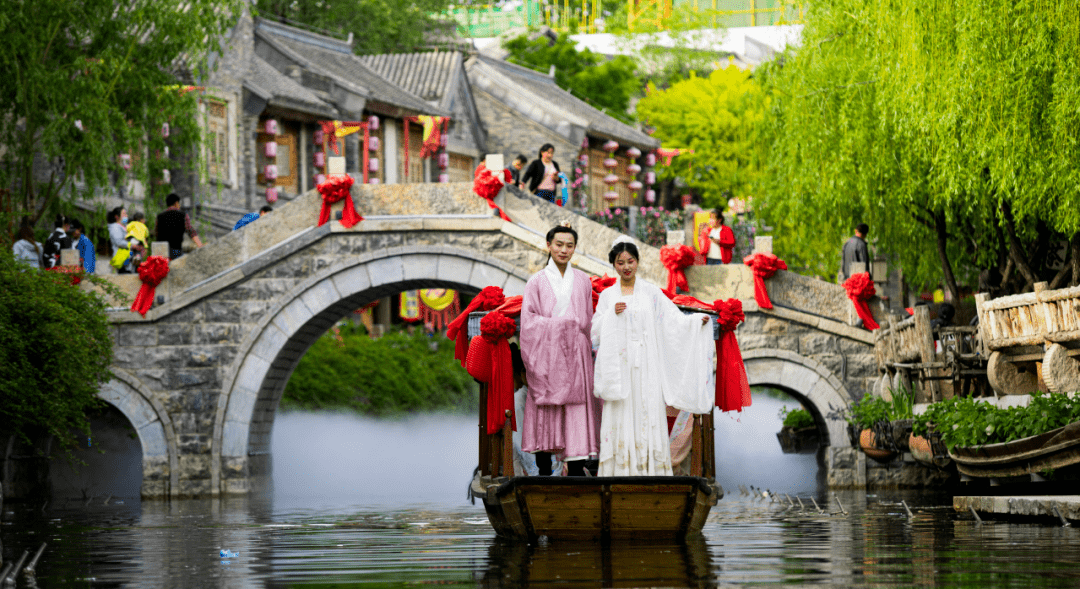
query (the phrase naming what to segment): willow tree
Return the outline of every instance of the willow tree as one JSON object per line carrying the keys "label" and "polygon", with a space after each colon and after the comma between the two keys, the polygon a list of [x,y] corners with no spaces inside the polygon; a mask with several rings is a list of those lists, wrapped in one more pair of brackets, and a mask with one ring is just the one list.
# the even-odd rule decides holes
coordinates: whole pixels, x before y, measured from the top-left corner
{"label": "willow tree", "polygon": [[680,177],[700,195],[708,208],[726,206],[725,193],[740,197],[748,195],[757,177],[757,169],[752,156],[754,152],[753,139],[755,128],[761,124],[766,105],[763,93],[747,72],[730,66],[714,71],[706,77],[691,76],[662,91],[650,83],[646,96],[636,105],[637,115],[655,130],[654,134],[668,148],[680,148],[694,151],[674,158],[669,165],[660,165],[658,169],[662,178]]}
{"label": "willow tree", "polygon": [[7,0],[0,3],[0,97],[0,220],[8,238],[15,231],[18,216],[26,215],[35,221],[48,211],[70,209],[74,201],[92,196],[130,174],[163,191],[169,150],[175,155],[192,149],[200,139],[194,96],[181,84],[196,84],[206,71],[207,58],[243,9],[243,0]]}
{"label": "willow tree", "polygon": [[1049,280],[1054,287],[1080,281],[1080,107],[1080,11],[1073,2],[1032,0],[972,0],[964,3],[922,0],[818,0],[808,17],[801,46],[755,73],[773,101],[760,133],[759,159],[766,170],[760,189],[765,216],[777,229],[777,246],[796,262],[828,275],[836,273],[839,245],[858,222],[868,222],[879,249],[896,256],[911,284],[942,283],[957,298],[960,284],[975,285],[982,273],[983,286],[1014,292],[1030,289],[1036,281]]}

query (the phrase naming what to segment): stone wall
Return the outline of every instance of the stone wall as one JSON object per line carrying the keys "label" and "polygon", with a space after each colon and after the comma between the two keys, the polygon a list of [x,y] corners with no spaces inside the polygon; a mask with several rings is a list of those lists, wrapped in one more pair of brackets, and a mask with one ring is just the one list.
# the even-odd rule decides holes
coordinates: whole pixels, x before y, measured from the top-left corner
{"label": "stone wall", "polygon": [[561,170],[569,176],[581,146],[567,140],[567,138],[520,115],[484,91],[474,87],[473,93],[485,132],[488,153],[502,153],[507,167],[518,154],[523,154],[531,161],[537,158],[541,145],[549,143],[555,146],[555,160],[559,163]]}

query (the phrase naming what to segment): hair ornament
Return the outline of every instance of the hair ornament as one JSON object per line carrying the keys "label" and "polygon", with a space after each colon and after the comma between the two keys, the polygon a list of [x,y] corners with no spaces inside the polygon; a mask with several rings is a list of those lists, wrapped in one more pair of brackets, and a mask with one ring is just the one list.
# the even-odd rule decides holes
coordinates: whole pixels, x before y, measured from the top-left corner
{"label": "hair ornament", "polygon": [[613,248],[620,243],[633,243],[633,239],[627,235],[621,234],[612,242],[611,247]]}

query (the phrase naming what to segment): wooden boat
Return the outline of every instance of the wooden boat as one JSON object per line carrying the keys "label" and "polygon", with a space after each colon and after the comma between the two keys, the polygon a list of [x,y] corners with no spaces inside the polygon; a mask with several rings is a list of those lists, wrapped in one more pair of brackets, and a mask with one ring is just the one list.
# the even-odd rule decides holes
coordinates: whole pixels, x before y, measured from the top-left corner
{"label": "wooden boat", "polygon": [[986,477],[999,478],[1037,474],[1046,469],[1056,469],[1080,463],[1080,421],[1039,435],[1004,443],[970,447],[955,447],[948,453],[961,473],[973,477]]}
{"label": "wooden boat", "polygon": [[[724,494],[715,480],[715,446],[712,414],[694,415],[689,460],[690,476],[626,477],[594,477],[514,476],[513,445],[509,418],[499,432],[487,435],[487,385],[480,382],[479,417],[479,467],[470,486],[472,495],[482,500],[490,522],[499,536],[536,542],[544,535],[550,540],[589,540],[606,542],[627,539],[663,539],[679,541],[700,533],[711,509]],[[484,313],[473,313],[469,321],[469,337],[479,334],[479,319]]]}

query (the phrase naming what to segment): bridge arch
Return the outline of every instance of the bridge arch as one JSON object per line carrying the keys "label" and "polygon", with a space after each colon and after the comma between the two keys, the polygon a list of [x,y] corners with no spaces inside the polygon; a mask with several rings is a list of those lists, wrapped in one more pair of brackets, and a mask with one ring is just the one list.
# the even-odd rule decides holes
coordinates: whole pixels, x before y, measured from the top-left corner
{"label": "bridge arch", "polygon": [[[114,377],[99,390],[98,397],[110,404],[125,416],[137,433],[142,450],[143,496],[166,496],[178,489],[179,455],[173,425],[168,413],[147,387],[136,377],[124,370],[113,366],[112,370]],[[157,486],[149,490],[147,486]]]}
{"label": "bridge arch", "polygon": [[742,353],[750,386],[768,386],[784,390],[795,397],[807,407],[819,425],[819,432],[823,435],[822,446],[851,447],[844,420],[838,417],[829,418],[829,414],[849,406],[852,398],[846,387],[820,362],[788,350],[772,348],[757,348]]}
{"label": "bridge arch", "polygon": [[478,251],[447,246],[406,246],[380,250],[335,263],[299,284],[280,297],[245,338],[228,373],[216,413],[211,460],[212,491],[223,493],[246,492],[250,481],[270,472],[270,439],[275,414],[288,379],[306,350],[336,322],[354,310],[382,297],[417,288],[448,288],[477,291],[486,286],[501,286],[508,296],[522,294],[528,276],[522,269],[495,257]]}

